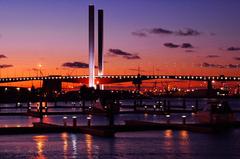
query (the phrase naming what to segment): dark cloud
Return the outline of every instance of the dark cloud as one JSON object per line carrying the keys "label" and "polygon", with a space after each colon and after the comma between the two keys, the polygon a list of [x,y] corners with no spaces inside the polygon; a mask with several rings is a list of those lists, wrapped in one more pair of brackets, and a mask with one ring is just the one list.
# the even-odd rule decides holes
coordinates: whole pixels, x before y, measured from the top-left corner
{"label": "dark cloud", "polygon": [[197,36],[201,34],[199,31],[189,28],[187,28],[183,30],[176,31],[175,34],[181,36]]}
{"label": "dark cloud", "polygon": [[141,59],[140,56],[139,56],[136,54],[123,51],[119,49],[109,49],[109,51],[108,55],[113,56],[120,56],[126,59],[132,60],[135,59]]}
{"label": "dark cloud", "polygon": [[6,68],[13,67],[13,65],[9,64],[1,64],[0,67],[0,69]]}
{"label": "dark cloud", "polygon": [[199,65],[200,67],[211,68],[228,68],[232,69],[236,68],[240,68],[240,65],[238,64],[226,64],[228,65],[214,64],[205,62]]}
{"label": "dark cloud", "polygon": [[230,47],[226,49],[228,50],[226,51],[240,51],[240,47]]}
{"label": "dark cloud", "polygon": [[36,68],[32,68],[33,71],[38,71],[40,70]]}
{"label": "dark cloud", "polygon": [[227,68],[239,68],[239,65],[237,64],[230,64],[225,66]]}
{"label": "dark cloud", "polygon": [[190,53],[196,52],[193,50],[185,50],[185,52]]}
{"label": "dark cloud", "polygon": [[140,37],[147,37],[147,34],[145,32],[141,31],[135,31],[137,32],[132,32],[132,35]]}
{"label": "dark cloud", "polygon": [[181,46],[181,48],[185,48],[189,49],[190,48],[194,48],[192,44],[188,43],[183,43]]}
{"label": "dark cloud", "polygon": [[2,54],[0,54],[0,59],[5,58],[6,58],[8,57]]}
{"label": "dark cloud", "polygon": [[197,36],[201,34],[200,32],[194,29],[188,28],[181,30],[176,31],[172,30],[166,29],[160,27],[158,28],[146,29],[144,29],[148,31],[148,33],[155,34],[162,34],[169,35],[173,34],[171,35],[182,36]]}
{"label": "dark cloud", "polygon": [[238,60],[236,61],[240,61],[240,57],[234,57],[233,59]]}
{"label": "dark cloud", "polygon": [[207,55],[206,58],[217,58],[221,56],[215,55]]}
{"label": "dark cloud", "polygon": [[[64,67],[73,68],[85,68],[83,69],[88,68],[89,68],[89,64],[82,62],[67,62],[61,65]],[[96,65],[95,68],[97,68]]]}
{"label": "dark cloud", "polygon": [[210,68],[224,68],[224,65],[216,64],[214,64],[205,62],[200,65],[201,67]]}
{"label": "dark cloud", "polygon": [[178,48],[179,46],[179,45],[171,43],[164,43],[164,46],[170,48]]}
{"label": "dark cloud", "polygon": [[174,32],[173,31],[161,28],[153,28],[149,30],[149,33],[156,34],[173,34]]}

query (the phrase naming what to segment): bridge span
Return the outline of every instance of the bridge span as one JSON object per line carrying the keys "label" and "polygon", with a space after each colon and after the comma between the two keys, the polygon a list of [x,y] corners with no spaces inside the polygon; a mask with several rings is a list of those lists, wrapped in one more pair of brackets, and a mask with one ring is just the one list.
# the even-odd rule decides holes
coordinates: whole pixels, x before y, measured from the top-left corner
{"label": "bridge span", "polygon": [[[240,76],[201,76],[181,75],[103,75],[101,76],[95,76],[95,81],[100,84],[120,83],[123,82],[130,82],[136,79],[147,80],[158,79],[162,79],[166,80],[171,79],[178,80],[182,80],[203,81],[223,81],[227,82],[232,81],[236,81],[236,82],[240,81]],[[89,76],[87,75],[66,76],[57,75],[51,76],[52,75],[48,76],[30,77],[14,77],[0,78],[0,83],[19,82],[26,81],[43,80],[41,81],[48,80],[59,80],[63,82],[84,83],[88,83]]]}
{"label": "bridge span", "polygon": [[[114,83],[131,82],[136,85],[140,90],[140,86],[143,80],[152,80],[156,79],[169,80],[177,80],[196,81],[206,81],[207,83],[207,88],[208,90],[212,90],[212,81],[233,82],[233,81],[238,82],[240,81],[240,77],[236,76],[202,76],[180,75],[143,75],[137,74],[139,75],[107,75],[95,76],[95,83],[100,84],[110,84]],[[62,87],[62,83],[64,82],[77,83],[88,84],[89,79],[89,75],[64,76],[58,75],[53,75],[51,76],[27,77],[16,77],[0,78],[0,83],[25,82],[23,81],[35,81],[39,80],[43,81],[42,83],[42,87],[46,90],[50,91],[55,90],[59,91]]]}

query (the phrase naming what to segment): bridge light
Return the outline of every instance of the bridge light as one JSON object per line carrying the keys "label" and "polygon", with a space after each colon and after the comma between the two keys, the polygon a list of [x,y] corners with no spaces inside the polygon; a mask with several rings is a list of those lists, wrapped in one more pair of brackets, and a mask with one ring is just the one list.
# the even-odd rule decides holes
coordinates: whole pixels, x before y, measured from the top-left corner
{"label": "bridge light", "polygon": [[19,87],[15,88],[18,90],[16,91],[20,91],[20,88]]}

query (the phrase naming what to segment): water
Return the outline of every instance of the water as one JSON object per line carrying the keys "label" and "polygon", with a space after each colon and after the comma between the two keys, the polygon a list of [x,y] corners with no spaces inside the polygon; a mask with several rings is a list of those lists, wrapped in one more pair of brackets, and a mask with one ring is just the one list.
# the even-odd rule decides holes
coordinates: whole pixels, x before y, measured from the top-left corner
{"label": "water", "polygon": [[[131,158],[129,159],[150,158],[157,159],[162,158],[173,159],[177,158],[182,159],[207,159],[205,158],[214,159],[223,159],[227,158],[232,159],[236,159],[240,158],[240,153],[239,149],[240,145],[240,129],[236,129],[221,133],[207,134],[199,133],[195,133],[187,131],[171,131],[173,130],[155,131],[131,132],[118,133],[112,138],[95,137],[90,135],[66,133],[42,134],[12,135],[0,135],[0,158],[13,159],[13,158],[32,159],[77,158],[96,159],[110,159],[114,158],[119,159]],[[32,122],[36,122],[40,120],[37,118],[22,116],[0,116],[0,127],[21,126],[32,126]],[[138,114],[133,115],[129,114],[120,114],[115,117],[115,122],[118,124],[123,124],[125,120],[140,120],[158,122],[166,122],[165,116],[161,115]],[[58,115],[44,117],[44,121],[50,123],[63,124],[62,120],[63,116]],[[92,125],[107,124],[107,118],[100,116],[92,116]],[[80,125],[87,125],[86,115],[77,115],[77,123]],[[238,99],[231,99],[229,102],[230,106],[235,109],[239,109],[240,103]],[[181,114],[171,114],[171,122],[181,122]],[[194,116],[188,113],[187,122],[194,122]],[[202,107],[208,102],[205,98],[199,102],[200,107]],[[191,106],[195,100],[193,99],[187,99],[187,105]],[[72,125],[72,115],[68,115],[68,125]],[[175,105],[181,105],[181,100],[175,98]],[[145,103],[154,103],[154,101],[146,100]],[[129,101],[125,101],[126,105],[132,103]]]}
{"label": "water", "polygon": [[132,132],[130,133],[117,133],[114,138],[109,138],[95,137],[90,135],[78,134],[71,134],[67,133],[55,134],[19,135],[14,135],[0,136],[0,158],[12,159],[13,158],[34,158],[38,159],[71,158],[102,159],[100,158],[109,159],[115,158],[118,159],[124,159],[128,158],[133,159],[137,159],[142,158],[146,159],[151,158],[156,159],[163,158],[174,159],[178,158],[191,159],[191,158],[198,159],[207,159],[205,158],[214,159],[226,159],[224,158],[236,159],[240,158],[240,151],[239,153],[240,141],[239,136],[240,130],[237,129],[223,134],[202,134],[185,131],[170,131],[172,130],[158,131]]}

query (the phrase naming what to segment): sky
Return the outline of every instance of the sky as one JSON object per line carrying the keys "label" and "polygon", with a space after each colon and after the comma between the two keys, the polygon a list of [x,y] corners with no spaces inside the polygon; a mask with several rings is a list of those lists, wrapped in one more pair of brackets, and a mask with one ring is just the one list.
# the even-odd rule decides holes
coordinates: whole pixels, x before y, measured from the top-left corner
{"label": "sky", "polygon": [[[19,76],[35,76],[39,74],[40,70],[44,75],[63,74],[61,75],[88,74],[88,4],[93,3],[96,9],[104,9],[104,56],[105,74],[136,74],[139,66],[142,74],[167,74],[190,75],[240,75],[240,51],[240,11],[240,0],[203,0],[199,1],[185,0],[84,0],[0,0],[0,77]],[[97,66],[97,24],[95,29],[95,60]],[[95,25],[97,22],[97,10],[95,11]],[[40,69],[39,64],[43,65]]]}

